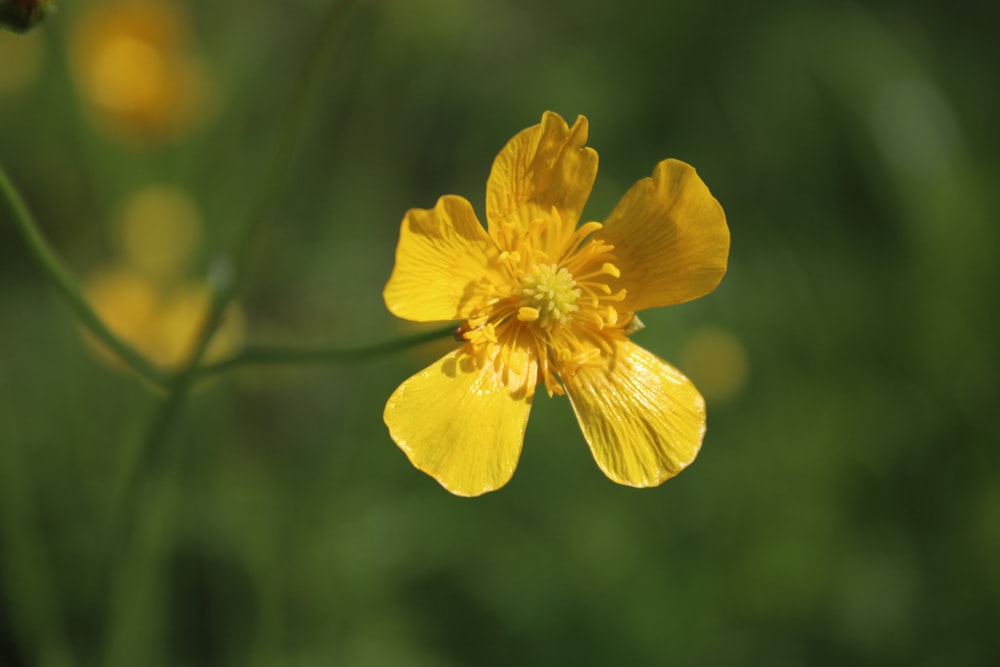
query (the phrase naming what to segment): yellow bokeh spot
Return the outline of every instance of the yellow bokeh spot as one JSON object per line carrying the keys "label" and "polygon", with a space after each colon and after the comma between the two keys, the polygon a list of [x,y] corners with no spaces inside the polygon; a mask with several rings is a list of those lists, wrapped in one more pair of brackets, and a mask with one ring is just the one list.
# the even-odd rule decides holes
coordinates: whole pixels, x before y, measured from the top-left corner
{"label": "yellow bokeh spot", "polygon": [[203,68],[192,55],[187,43],[188,30],[180,6],[167,0],[145,2],[127,1],[102,4],[87,12],[75,27],[71,55],[74,76],[82,95],[92,106],[101,121],[112,129],[130,137],[148,140],[172,135],[196,122],[205,110],[206,89]]}
{"label": "yellow bokeh spot", "polygon": [[118,35],[110,38],[94,53],[90,66],[88,83],[94,102],[111,110],[124,113],[140,113],[145,109],[152,109],[167,103],[166,97],[174,86],[163,52],[153,45],[130,35]]}
{"label": "yellow bokeh spot", "polygon": [[[164,289],[143,274],[128,267],[112,266],[94,273],[85,284],[84,292],[91,306],[112,332],[161,368],[174,369],[186,362],[209,311],[211,294],[204,284],[189,283],[174,289]],[[239,305],[232,305],[226,312],[205,354],[205,361],[215,361],[234,353],[243,343],[246,322]],[[118,368],[123,367],[115,356],[89,335],[87,339],[102,360]]]}
{"label": "yellow bokeh spot", "polygon": [[741,393],[748,381],[750,368],[748,356],[745,347],[740,339],[728,330],[720,327],[704,327],[695,331],[688,339],[682,348],[680,356],[681,367],[693,381],[707,400],[722,403],[729,401]]}
{"label": "yellow bokeh spot", "polygon": [[[175,366],[186,362],[205,322],[211,303],[211,293],[204,284],[189,284],[165,295],[157,319],[157,344],[165,366]],[[235,304],[225,312],[221,323],[205,352],[204,360],[209,362],[218,360],[230,354],[242,345],[245,329],[245,322],[241,309]]]}
{"label": "yellow bokeh spot", "polygon": [[[139,273],[123,267],[107,267],[96,272],[89,277],[84,286],[84,293],[90,305],[110,330],[123,340],[138,349],[142,348],[141,343],[148,338],[150,324],[158,307],[158,294],[155,285]],[[86,340],[102,360],[118,368],[123,368],[122,364],[114,355],[88,334]]]}
{"label": "yellow bokeh spot", "polygon": [[183,190],[167,186],[150,186],[140,191],[127,201],[121,214],[121,230],[123,247],[127,261],[138,269],[163,281],[182,274],[200,241],[202,223],[197,206]]}
{"label": "yellow bokeh spot", "polygon": [[17,35],[10,31],[0,30],[0,95],[17,92],[26,86],[38,76],[44,63],[45,45],[40,31]]}

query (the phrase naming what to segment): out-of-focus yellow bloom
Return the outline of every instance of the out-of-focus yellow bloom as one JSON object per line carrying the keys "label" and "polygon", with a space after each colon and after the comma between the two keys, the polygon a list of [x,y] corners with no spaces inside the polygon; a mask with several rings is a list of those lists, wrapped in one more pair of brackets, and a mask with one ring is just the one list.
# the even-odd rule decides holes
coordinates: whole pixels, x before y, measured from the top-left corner
{"label": "out-of-focus yellow bloom", "polygon": [[167,280],[184,272],[186,265],[200,242],[201,221],[196,205],[183,190],[167,186],[152,186],[141,190],[128,200],[121,214],[121,234],[124,252],[130,264],[142,272],[162,280]]}
{"label": "out-of-focus yellow bloom", "polygon": [[[147,276],[133,269],[122,266],[111,266],[94,273],[87,281],[84,290],[90,305],[114,333],[160,367],[173,370],[186,361],[209,311],[211,294],[205,284],[189,283],[170,289],[165,289]],[[241,345],[245,326],[242,313],[238,306],[232,306],[224,316],[224,320],[205,353],[206,361],[218,360],[230,354]],[[91,340],[104,360],[120,367],[116,358],[98,344]]]}
{"label": "out-of-focus yellow bloom", "polygon": [[404,217],[392,275],[383,293],[388,309],[399,317],[415,321],[465,320],[456,332],[464,344],[404,383],[391,396],[383,414],[391,436],[415,465],[457,495],[475,496],[504,486],[516,467],[536,386],[543,384],[550,395],[567,393],[598,466],[614,482],[639,487],[656,486],[688,465],[698,453],[705,433],[705,403],[693,384],[677,370],[628,339],[640,326],[635,311],[685,302],[713,291],[726,271],[730,236],[722,209],[691,166],[675,160],[664,161],[628,191],[604,223],[577,224],[596,177],[598,154],[586,145],[588,124],[581,115],[571,128],[560,116],[546,111],[540,124],[518,133],[498,154],[487,182],[487,229],[483,228],[466,198],[444,195],[432,210],[412,209]]}
{"label": "out-of-focus yellow bloom", "polygon": [[[124,266],[111,266],[97,271],[86,282],[84,292],[91,306],[113,332],[157,365],[167,369],[175,369],[186,360],[209,311],[211,295],[205,284],[189,283],[170,289],[165,289],[144,274]],[[232,306],[224,316],[224,320],[205,353],[206,361],[218,360],[230,354],[241,345],[245,328],[243,316],[238,306]],[[90,338],[104,361],[120,367],[118,359]]]}
{"label": "out-of-focus yellow bloom", "polygon": [[44,62],[45,46],[41,32],[34,32],[22,35],[16,35],[10,32],[0,30],[0,95],[15,93],[25,87],[38,76]]}
{"label": "out-of-focus yellow bloom", "polygon": [[203,67],[191,54],[188,44],[188,29],[180,7],[169,0],[112,0],[96,6],[81,19],[74,32],[72,62],[78,87],[104,125],[126,137],[147,141],[170,137],[189,127],[201,118],[206,107],[207,89]]}
{"label": "out-of-focus yellow bloom", "polygon": [[[84,286],[84,293],[90,305],[113,333],[138,349],[142,347],[141,342],[150,339],[149,325],[157,309],[158,293],[156,286],[140,274],[125,267],[113,266],[98,271],[89,276]],[[88,336],[87,340],[98,352],[103,360],[120,368],[120,363],[114,355]]]}
{"label": "out-of-focus yellow bloom", "polygon": [[[209,312],[211,293],[205,283],[190,280],[187,276],[188,263],[200,237],[200,221],[196,205],[183,191],[165,186],[153,186],[140,191],[128,200],[123,208],[121,227],[124,258],[93,273],[85,284],[84,290],[90,304],[111,330],[158,366],[172,370],[185,362]],[[232,305],[206,351],[205,360],[218,360],[232,353],[242,344],[245,327],[243,315],[238,305]],[[103,359],[117,363],[113,356],[94,342]]]}
{"label": "out-of-focus yellow bloom", "polygon": [[703,327],[692,333],[681,349],[680,358],[686,371],[698,384],[703,394],[708,400],[722,402],[730,401],[744,389],[748,380],[750,368],[746,348],[740,339],[731,332],[721,327]]}

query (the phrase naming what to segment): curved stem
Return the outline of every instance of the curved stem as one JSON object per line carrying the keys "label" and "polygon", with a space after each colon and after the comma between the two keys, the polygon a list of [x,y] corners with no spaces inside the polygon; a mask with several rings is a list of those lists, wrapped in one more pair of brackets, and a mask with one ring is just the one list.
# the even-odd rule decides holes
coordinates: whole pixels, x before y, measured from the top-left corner
{"label": "curved stem", "polygon": [[254,230],[275,206],[294,154],[294,147],[299,141],[304,130],[304,119],[308,103],[325,67],[331,59],[346,24],[354,0],[344,0],[331,9],[325,23],[320,41],[303,74],[299,79],[295,94],[276,142],[276,149],[263,186],[260,190],[261,195],[237,238],[235,251],[236,263],[220,262],[213,270],[209,281],[212,288],[212,299],[209,312],[181,369],[169,379],[168,394],[151,422],[140,452],[136,471],[127,486],[125,506],[130,508],[142,479],[151,475],[161,457],[167,433],[187,394],[200,373],[199,365],[206,349],[220,323],[224,311],[237,292],[248,243]]}
{"label": "curved stem", "polygon": [[325,71],[335,52],[354,5],[354,0],[344,0],[333,7],[326,19],[320,40],[307,66],[300,74],[276,143],[274,154],[257,199],[244,225],[239,229],[235,240],[232,263],[223,260],[215,273],[213,296],[208,315],[192,349],[188,362],[179,375],[180,384],[185,384],[194,375],[206,348],[219,325],[224,312],[239,290],[253,234],[262,222],[270,216],[288,179],[296,148],[301,141],[306,125],[306,116],[312,99]]}
{"label": "curved stem", "polygon": [[[335,51],[353,5],[353,0],[343,0],[331,8],[322,31],[320,41],[297,85],[286,115],[281,122],[274,153],[258,198],[244,224],[237,232],[230,260],[220,262],[210,276],[212,299],[208,315],[181,370],[170,378],[167,395],[152,418],[140,444],[134,468],[127,478],[120,509],[125,515],[113,526],[111,568],[107,573],[109,601],[109,619],[129,618],[129,611],[142,603],[129,594],[134,576],[141,580],[150,576],[151,563],[133,563],[136,571],[125,577],[126,568],[117,567],[134,556],[141,524],[138,520],[145,508],[166,494],[166,489],[158,489],[157,483],[170,478],[163,462],[178,458],[179,450],[167,448],[171,430],[193,385],[200,376],[199,364],[228,306],[239,290],[252,236],[261,222],[270,216],[286,183],[295,152],[305,129],[305,118],[312,95]],[[142,664],[129,655],[127,634],[112,624],[107,638],[108,664]]]}
{"label": "curved stem", "polygon": [[270,166],[249,217],[236,238],[233,253],[235,268],[239,275],[246,261],[251,240],[256,229],[262,222],[271,216],[281,193],[288,180],[297,147],[301,142],[312,100],[335,53],[354,6],[354,0],[342,0],[333,7],[325,20],[323,32],[312,56],[306,67],[299,73],[285,117],[280,124],[284,131],[279,133]]}
{"label": "curved stem", "polygon": [[4,566],[0,571],[0,585],[4,586],[11,608],[19,611],[6,620],[12,633],[10,637],[22,646],[25,659],[34,659],[34,664],[70,666],[74,664],[66,627],[66,613],[45,534],[37,496],[39,492],[26,445],[27,438],[21,435],[18,420],[19,414],[8,383],[4,382],[0,387],[0,420],[4,425],[4,433],[13,435],[0,446],[0,539],[4,544]]}
{"label": "curved stem", "polygon": [[53,250],[40,230],[27,206],[0,165],[0,194],[31,253],[45,275],[69,305],[78,319],[94,336],[123,362],[145,380],[160,388],[166,387],[167,375],[128,344],[116,336],[93,310],[79,290],[75,279]]}
{"label": "curved stem", "polygon": [[195,374],[200,379],[241,366],[272,364],[337,364],[354,362],[410,348],[428,342],[453,336],[455,324],[450,324],[446,327],[365,346],[345,348],[337,347],[249,346],[228,359],[198,368]]}

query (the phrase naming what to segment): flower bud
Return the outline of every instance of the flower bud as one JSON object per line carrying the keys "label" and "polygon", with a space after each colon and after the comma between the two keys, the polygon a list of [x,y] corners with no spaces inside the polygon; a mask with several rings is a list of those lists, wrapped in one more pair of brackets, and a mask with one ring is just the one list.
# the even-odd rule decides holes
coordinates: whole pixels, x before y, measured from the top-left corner
{"label": "flower bud", "polygon": [[0,0],[0,27],[9,29],[15,32],[25,32],[41,22],[54,8],[54,0]]}

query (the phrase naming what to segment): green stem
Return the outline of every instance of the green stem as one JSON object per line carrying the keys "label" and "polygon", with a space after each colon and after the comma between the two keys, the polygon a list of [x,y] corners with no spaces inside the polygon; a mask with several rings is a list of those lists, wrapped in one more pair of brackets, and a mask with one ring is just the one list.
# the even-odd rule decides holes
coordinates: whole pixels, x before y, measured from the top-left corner
{"label": "green stem", "polygon": [[[353,0],[343,0],[330,10],[321,39],[298,83],[286,116],[279,124],[280,130],[271,162],[258,198],[243,226],[238,230],[233,249],[232,262],[224,261],[217,266],[210,277],[212,300],[208,315],[181,370],[170,379],[167,395],[152,418],[137,455],[137,460],[127,481],[120,508],[125,514],[116,524],[112,538],[108,592],[110,634],[106,648],[108,664],[142,664],[144,656],[130,655],[129,631],[115,627],[114,619],[131,617],[131,610],[142,609],[142,596],[128,594],[137,584],[154,577],[153,563],[128,562],[141,554],[137,545],[143,526],[138,522],[145,509],[154,505],[167,493],[168,467],[163,462],[177,459],[180,453],[167,447],[171,429],[199,373],[199,364],[229,304],[238,292],[254,231],[273,213],[287,180],[297,147],[305,130],[305,117],[312,94],[335,51],[353,5]],[[161,533],[156,539],[165,539]]]}
{"label": "green stem", "polygon": [[140,442],[137,461],[133,465],[113,523],[109,556],[98,580],[99,594],[106,596],[108,633],[104,661],[108,666],[146,664],[152,657],[143,651],[156,651],[156,627],[163,621],[150,611],[162,607],[162,590],[156,578],[156,567],[163,559],[169,537],[170,505],[172,498],[168,487],[180,453],[177,448],[164,447],[172,425],[181,411],[190,387],[190,375],[179,375],[171,384],[166,397],[157,407]]}
{"label": "green stem", "polygon": [[221,321],[224,311],[237,292],[248,244],[254,230],[275,206],[291,164],[295,146],[299,141],[304,130],[304,119],[307,103],[333,53],[345,26],[353,0],[344,0],[332,9],[325,23],[321,40],[303,75],[299,78],[297,89],[285,120],[279,124],[282,129],[277,140],[275,153],[263,187],[260,189],[261,195],[237,238],[234,255],[237,259],[235,265],[224,262],[217,266],[210,278],[213,296],[209,312],[186,361],[179,372],[171,378],[168,394],[161,408],[152,421],[150,430],[140,452],[135,478],[129,482],[125,498],[125,507],[131,506],[142,478],[152,473],[169,429],[199,371],[198,367],[206,349]]}
{"label": "green stem", "polygon": [[326,19],[320,40],[307,66],[299,73],[285,117],[279,125],[284,129],[278,136],[274,155],[262,187],[244,227],[239,231],[234,246],[235,269],[238,278],[247,259],[251,239],[255,231],[263,221],[271,217],[290,175],[297,147],[301,143],[311,102],[333,58],[354,6],[354,0],[343,0],[333,6]]}
{"label": "green stem", "polygon": [[200,379],[241,366],[273,364],[340,364],[360,361],[402,350],[453,335],[455,328],[454,323],[445,327],[388,341],[381,342],[365,346],[353,347],[249,346],[228,359],[198,368],[196,372],[197,378]]}
{"label": "green stem", "polygon": [[26,449],[25,438],[19,436],[18,412],[10,394],[10,385],[5,381],[0,387],[0,418],[4,425],[4,433],[12,436],[0,446],[0,543],[4,544],[4,567],[0,569],[0,581],[11,609],[18,610],[5,619],[14,640],[22,646],[24,659],[42,666],[69,666],[75,664],[66,634],[65,615],[60,591],[57,586],[52,559],[42,529],[44,524],[37,500],[36,481]]}
{"label": "green stem", "polygon": [[289,176],[296,149],[303,137],[309,105],[335,52],[354,5],[354,0],[344,0],[333,7],[326,19],[321,37],[313,56],[298,78],[285,120],[279,124],[282,129],[276,141],[275,152],[259,195],[244,225],[238,232],[234,245],[233,262],[222,261],[212,277],[213,296],[208,316],[198,336],[187,363],[177,378],[179,387],[186,387],[193,378],[204,352],[220,323],[224,312],[239,290],[249,252],[250,243],[255,231],[263,221],[271,216]]}
{"label": "green stem", "polygon": [[78,288],[76,280],[51,247],[40,230],[26,204],[0,165],[0,194],[31,253],[45,275],[68,304],[82,324],[105,346],[109,349],[124,363],[144,379],[157,387],[165,387],[167,380],[166,375],[132,347],[115,335],[92,309]]}

